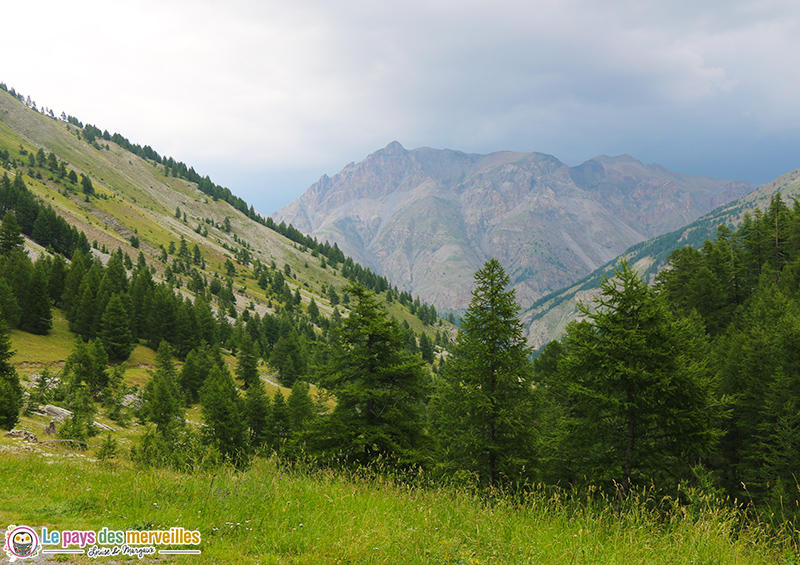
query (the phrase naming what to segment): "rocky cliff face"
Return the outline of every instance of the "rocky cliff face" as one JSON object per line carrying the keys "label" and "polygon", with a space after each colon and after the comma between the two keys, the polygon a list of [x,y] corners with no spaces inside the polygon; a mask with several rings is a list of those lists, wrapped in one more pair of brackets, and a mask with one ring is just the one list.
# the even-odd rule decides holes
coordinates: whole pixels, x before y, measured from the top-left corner
{"label": "rocky cliff face", "polygon": [[523,306],[589,273],[634,244],[689,223],[709,211],[754,189],[747,183],[681,175],[656,165],[645,165],[630,156],[598,157],[572,169],[552,156],[538,153],[501,152],[481,155],[426,148],[407,150],[395,141],[356,164],[349,165],[333,177],[324,176],[299,199],[272,215],[276,221],[286,221],[305,233],[337,243],[345,253],[384,276],[403,290],[409,290],[442,309],[462,309],[468,304],[474,272],[491,256],[501,261],[511,278]]}

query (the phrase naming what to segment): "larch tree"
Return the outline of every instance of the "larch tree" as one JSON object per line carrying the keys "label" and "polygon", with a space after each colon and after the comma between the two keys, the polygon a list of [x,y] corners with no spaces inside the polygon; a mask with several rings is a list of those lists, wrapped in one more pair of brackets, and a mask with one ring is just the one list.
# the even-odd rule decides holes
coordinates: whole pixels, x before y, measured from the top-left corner
{"label": "larch tree", "polygon": [[213,368],[200,391],[201,409],[206,426],[205,433],[207,438],[218,450],[225,460],[239,466],[246,464],[248,448],[247,425],[245,415],[244,404],[238,393],[235,383],[227,368],[218,365]]}
{"label": "larch tree", "polygon": [[0,428],[11,430],[18,421],[23,399],[23,392],[17,372],[10,360],[14,353],[7,332],[5,321],[0,317]]}
{"label": "larch tree", "polygon": [[675,318],[664,302],[624,261],[612,277],[604,280],[594,308],[582,304],[579,311],[585,319],[570,324],[563,339],[564,353],[557,370],[559,381],[550,384],[563,388],[567,414],[563,422],[565,457],[571,460],[576,475],[590,477],[597,484],[614,485],[620,499],[626,497],[634,485],[668,485],[686,475],[689,466],[712,448],[721,434],[717,426],[722,406],[714,394],[715,384],[706,366],[707,344],[702,324],[698,318]]}
{"label": "larch tree", "polygon": [[434,431],[436,435],[440,469],[445,473],[473,477],[481,484],[490,486],[524,479],[534,457],[534,396],[531,384],[531,369],[530,352],[522,332],[523,326],[518,316],[520,307],[515,300],[515,290],[508,289],[509,277],[496,259],[490,259],[475,275],[476,287],[458,333],[455,346],[441,374],[432,404]]}
{"label": "larch tree", "polygon": [[429,377],[421,357],[405,352],[403,335],[396,323],[390,320],[373,293],[354,283],[344,289],[352,298],[352,307],[349,316],[344,320],[329,354],[329,361],[320,373],[321,384],[336,397],[336,406],[329,416],[320,420],[322,427],[320,436],[326,444],[321,446],[325,454],[342,457],[347,462],[368,465],[383,457],[403,466],[419,464],[426,458],[424,407],[429,387]]}

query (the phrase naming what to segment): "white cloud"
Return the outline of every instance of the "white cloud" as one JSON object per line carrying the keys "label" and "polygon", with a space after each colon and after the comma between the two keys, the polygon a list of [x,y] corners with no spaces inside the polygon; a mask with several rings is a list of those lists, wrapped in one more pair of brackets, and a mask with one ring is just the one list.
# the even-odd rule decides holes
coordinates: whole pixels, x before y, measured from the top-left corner
{"label": "white cloud", "polygon": [[396,138],[408,146],[426,145],[474,151],[505,149],[551,151],[564,160],[587,158],[599,153],[648,151],[651,157],[675,155],[672,166],[680,166],[680,145],[688,138],[705,138],[718,163],[724,149],[711,142],[740,134],[744,149],[747,135],[800,137],[800,70],[797,2],[762,0],[671,2],[649,0],[493,1],[409,0],[398,4],[364,0],[276,2],[251,0],[44,1],[34,6],[18,2],[4,7],[5,30],[0,35],[0,52],[6,53],[0,79],[44,104],[179,158],[202,172],[204,162],[219,168],[282,173],[292,170],[325,170],[329,173]]}

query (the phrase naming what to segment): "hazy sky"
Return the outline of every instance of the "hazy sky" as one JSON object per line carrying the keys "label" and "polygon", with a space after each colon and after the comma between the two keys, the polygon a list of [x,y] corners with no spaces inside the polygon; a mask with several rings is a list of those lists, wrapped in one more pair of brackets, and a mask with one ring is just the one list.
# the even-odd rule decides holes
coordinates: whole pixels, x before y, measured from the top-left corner
{"label": "hazy sky", "polygon": [[762,183],[800,167],[800,1],[785,0],[550,0],[418,0],[383,2],[379,0],[229,0],[41,1],[4,3],[0,33],[0,80],[60,115],[62,111],[188,164],[268,214],[295,199],[323,174],[332,174],[396,139],[407,148],[426,146],[480,153],[502,150],[541,151],[574,166],[597,155],[628,153],[645,162],[656,162],[676,171]]}

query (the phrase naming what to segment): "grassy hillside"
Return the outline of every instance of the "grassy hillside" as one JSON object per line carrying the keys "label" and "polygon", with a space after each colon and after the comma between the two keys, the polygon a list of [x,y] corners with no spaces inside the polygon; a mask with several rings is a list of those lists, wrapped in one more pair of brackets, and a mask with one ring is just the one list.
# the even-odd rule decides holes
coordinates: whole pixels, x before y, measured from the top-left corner
{"label": "grassy hillside", "polygon": [[[772,535],[757,524],[744,524],[742,514],[699,494],[688,508],[641,493],[617,514],[606,499],[573,501],[557,491],[534,490],[520,499],[499,494],[486,500],[467,489],[428,485],[424,477],[418,477],[414,486],[389,479],[370,479],[357,473],[349,475],[281,469],[274,460],[260,460],[244,474],[225,469],[190,475],[128,469],[123,465],[96,463],[87,458],[39,457],[34,454],[42,448],[4,437],[0,484],[0,521],[9,524],[35,524],[52,530],[158,530],[177,526],[202,533],[201,556],[160,557],[158,563],[287,563],[306,564],[355,563],[449,563],[646,564],[695,563],[773,565],[797,563],[787,537]],[[70,556],[70,562],[97,562],[87,558]]]}
{"label": "grassy hillside", "polygon": [[[190,250],[197,244],[204,263],[196,268],[206,281],[231,279],[238,313],[246,309],[261,315],[274,311],[268,291],[258,285],[254,270],[256,262],[287,272],[286,281],[292,293],[300,292],[303,310],[314,300],[323,316],[329,316],[333,310],[329,294],[332,288],[341,296],[341,289],[350,282],[341,273],[342,264],[331,264],[312,250],[290,240],[239,211],[227,202],[200,191],[197,184],[174,176],[155,160],[142,157],[111,141],[99,138],[89,143],[86,131],[73,124],[50,118],[26,106],[8,92],[0,90],[0,150],[8,153],[6,168],[0,163],[0,176],[21,173],[27,187],[40,202],[50,206],[71,225],[84,233],[95,248],[92,253],[104,261],[118,248],[135,259],[141,251],[158,279],[167,267],[165,251],[185,240]],[[79,187],[45,167],[33,166],[32,160],[38,151],[54,154],[68,169],[92,179],[95,195],[86,198]],[[390,305],[391,314],[400,322],[407,322],[416,333],[424,331],[433,337],[439,329],[453,334],[452,325],[432,327],[424,324],[405,307],[395,302]],[[69,337],[65,335],[65,324],[58,325],[38,348],[53,349],[42,357],[63,361]],[[27,373],[34,353],[29,347],[30,339],[15,333],[16,362],[23,373]],[[187,274],[177,273],[177,286],[185,288],[189,280]],[[28,241],[29,254],[41,254],[42,248]],[[229,276],[226,267],[228,260],[235,266],[235,275]],[[146,363],[131,363],[134,372],[139,364],[146,367]]]}

